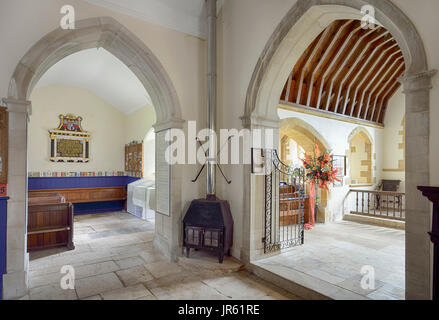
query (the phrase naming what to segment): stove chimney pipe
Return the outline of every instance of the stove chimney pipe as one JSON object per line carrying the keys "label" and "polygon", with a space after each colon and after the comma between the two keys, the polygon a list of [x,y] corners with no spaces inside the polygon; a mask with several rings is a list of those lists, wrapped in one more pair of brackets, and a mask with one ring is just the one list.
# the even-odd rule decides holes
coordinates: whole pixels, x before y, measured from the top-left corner
{"label": "stove chimney pipe", "polygon": [[[217,66],[216,47],[216,29],[217,7],[217,0],[207,0],[208,46],[208,127],[211,133],[216,130],[216,83],[217,71],[216,64]],[[215,198],[216,190],[216,151],[209,147],[207,158],[207,199]],[[215,139],[214,134],[210,134],[209,140],[211,146],[216,145],[211,142]]]}

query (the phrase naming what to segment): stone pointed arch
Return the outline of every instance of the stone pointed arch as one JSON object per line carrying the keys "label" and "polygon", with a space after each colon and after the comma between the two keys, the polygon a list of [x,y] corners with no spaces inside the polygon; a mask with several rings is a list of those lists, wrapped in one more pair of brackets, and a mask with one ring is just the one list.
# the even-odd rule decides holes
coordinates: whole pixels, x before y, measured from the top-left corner
{"label": "stone pointed arch", "polygon": [[[410,19],[390,0],[298,0],[281,21],[269,39],[258,60],[250,81],[246,97],[244,114],[242,118],[244,128],[279,128],[279,118],[277,111],[280,96],[286,79],[302,53],[321,31],[336,19],[361,19],[360,9],[366,4],[374,7],[376,20],[388,30],[396,40],[403,53],[406,67],[406,74],[399,79],[403,86],[403,91],[406,96],[406,115],[407,119],[406,134],[406,194],[410,195],[406,199],[406,299],[431,299],[432,280],[430,275],[431,245],[428,235],[430,228],[430,203],[420,195],[417,185],[430,185],[429,141],[430,137],[430,100],[431,80],[437,70],[429,70],[423,41]],[[244,207],[249,209],[248,215],[244,217],[245,225],[251,225],[253,221],[259,221],[264,213],[254,205],[261,205],[250,192],[258,194],[263,192],[251,178],[244,178],[244,185],[251,185],[244,196]],[[240,254],[248,260],[259,259],[262,251],[259,242],[246,239],[248,248]],[[260,239],[258,231],[252,230],[256,235],[253,239]]]}
{"label": "stone pointed arch", "polygon": [[301,54],[316,37],[321,32],[335,19],[362,19],[361,9],[365,4],[372,5],[375,9],[375,15],[377,22],[383,25],[393,36],[397,41],[403,53],[407,68],[406,77],[423,73],[428,71],[426,55],[422,41],[414,25],[404,13],[389,0],[298,0],[296,4],[290,9],[272,34],[261,55],[254,71],[247,92],[244,117],[243,115],[244,126],[248,126],[252,123],[266,123],[279,121],[275,110],[285,82]]}
{"label": "stone pointed arch", "polygon": [[77,21],[75,30],[64,30],[59,28],[51,32],[38,41],[25,55],[17,65],[9,85],[8,98],[23,101],[28,99],[34,87],[43,74],[57,62],[74,53],[85,49],[96,48],[104,48],[123,62],[139,79],[151,97],[157,115],[156,132],[169,128],[182,126],[180,106],[176,91],[167,73],[157,57],[153,53],[139,38],[113,18],[109,17],[97,17]]}
{"label": "stone pointed arch", "polygon": [[281,121],[280,132],[281,136],[283,134],[288,135],[288,131],[292,130],[296,130],[300,132],[306,136],[313,141],[313,138],[325,149],[320,151],[326,151],[330,152],[331,150],[330,144],[327,141],[312,125],[303,120],[298,118],[293,117],[291,118],[286,118]]}
{"label": "stone pointed arch", "polygon": [[353,138],[358,134],[361,134],[367,138],[372,145],[374,141],[371,135],[368,130],[363,127],[359,126],[360,127],[357,127],[352,131],[348,137],[348,143],[350,143]]}
{"label": "stone pointed arch", "polygon": [[[181,118],[180,103],[175,89],[168,75],[159,60],[147,46],[130,31],[114,19],[109,17],[83,19],[76,22],[76,29],[70,30],[56,29],[39,40],[24,56],[18,64],[10,81],[8,97],[2,101],[7,105],[10,116],[9,141],[9,163],[16,164],[8,167],[8,176],[11,182],[9,190],[11,195],[8,205],[7,273],[3,277],[4,298],[15,299],[26,295],[28,290],[27,273],[29,268],[27,250],[27,230],[26,226],[27,214],[27,128],[26,124],[32,103],[27,100],[39,79],[54,64],[73,53],[90,48],[104,48],[123,62],[139,79],[151,97],[156,113],[157,123],[153,126],[158,137],[156,147],[156,172],[159,159],[165,165],[165,135],[168,129],[183,127],[184,122]],[[169,174],[157,179],[157,195],[162,191],[163,215],[156,222],[156,231],[154,235],[154,246],[171,259],[175,260],[178,254],[179,238],[181,230],[180,223],[181,207],[181,179],[182,169],[174,166],[169,170]]]}

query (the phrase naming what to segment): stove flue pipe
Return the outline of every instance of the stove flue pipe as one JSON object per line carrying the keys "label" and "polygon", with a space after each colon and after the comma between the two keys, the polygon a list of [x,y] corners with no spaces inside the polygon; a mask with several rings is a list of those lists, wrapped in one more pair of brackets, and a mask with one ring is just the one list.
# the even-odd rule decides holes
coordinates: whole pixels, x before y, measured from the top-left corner
{"label": "stove flue pipe", "polygon": [[[207,0],[207,8],[208,40],[208,130],[209,128],[211,133],[216,131],[216,89],[217,71],[216,64],[217,66],[216,47],[216,30],[217,8],[217,0]],[[215,198],[216,190],[216,151],[209,147],[207,161],[207,198]],[[212,147],[212,141],[216,138],[212,134],[209,138],[210,144]]]}

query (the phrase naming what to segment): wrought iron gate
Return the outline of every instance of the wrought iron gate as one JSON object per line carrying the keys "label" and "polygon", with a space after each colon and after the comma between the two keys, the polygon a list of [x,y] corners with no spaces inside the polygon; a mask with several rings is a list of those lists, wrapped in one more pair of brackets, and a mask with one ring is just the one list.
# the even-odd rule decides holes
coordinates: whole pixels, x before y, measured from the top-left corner
{"label": "wrought iron gate", "polygon": [[264,252],[269,253],[283,249],[304,244],[305,204],[306,197],[305,174],[305,168],[292,168],[281,161],[276,150],[265,150],[264,154],[265,162],[265,223]]}

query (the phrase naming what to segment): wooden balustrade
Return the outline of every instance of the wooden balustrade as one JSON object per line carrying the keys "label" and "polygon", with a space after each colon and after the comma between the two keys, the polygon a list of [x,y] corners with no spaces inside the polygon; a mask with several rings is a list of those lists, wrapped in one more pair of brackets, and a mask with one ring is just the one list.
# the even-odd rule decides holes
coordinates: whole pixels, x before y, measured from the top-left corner
{"label": "wooden balustrade", "polygon": [[399,192],[385,191],[365,190],[351,189],[349,193],[354,194],[354,210],[351,210],[351,214],[379,217],[398,220],[405,220],[405,193]]}

